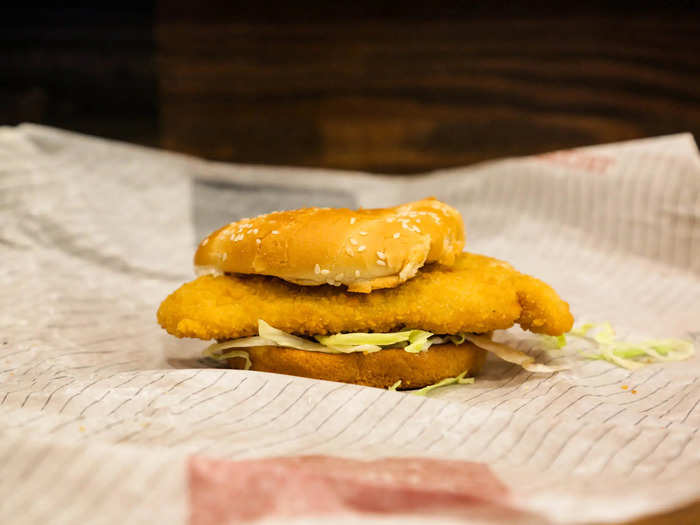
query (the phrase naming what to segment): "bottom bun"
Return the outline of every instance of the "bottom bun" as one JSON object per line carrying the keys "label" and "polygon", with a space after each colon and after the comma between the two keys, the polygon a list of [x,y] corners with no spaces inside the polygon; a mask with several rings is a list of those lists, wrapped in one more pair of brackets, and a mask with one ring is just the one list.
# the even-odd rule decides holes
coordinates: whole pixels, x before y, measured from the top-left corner
{"label": "bottom bun", "polygon": [[[470,343],[466,342],[460,345],[450,344],[432,345],[428,351],[419,353],[410,353],[400,349],[389,349],[371,353],[331,354],[271,346],[266,346],[246,348],[251,360],[251,370],[283,374],[384,388],[388,388],[401,379],[400,389],[421,388],[435,383],[447,377],[454,377],[466,371],[469,376],[474,375],[479,372],[485,360],[486,351]],[[244,362],[243,358],[230,358],[229,365],[233,368],[243,368]]]}

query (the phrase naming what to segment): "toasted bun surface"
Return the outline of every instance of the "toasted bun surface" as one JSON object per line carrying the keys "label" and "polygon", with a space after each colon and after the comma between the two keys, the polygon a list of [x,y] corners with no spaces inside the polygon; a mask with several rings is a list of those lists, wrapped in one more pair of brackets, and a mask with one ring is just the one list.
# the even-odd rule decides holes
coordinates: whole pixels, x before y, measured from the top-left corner
{"label": "toasted bun surface", "polygon": [[[469,377],[479,372],[485,360],[486,351],[469,343],[458,345],[451,344],[433,345],[428,351],[415,354],[399,349],[382,350],[374,353],[330,354],[269,346],[246,348],[252,363],[251,370],[269,372],[383,388],[388,388],[401,379],[400,389],[419,388],[433,384],[447,377],[454,377],[467,370]],[[228,361],[232,368],[242,368],[244,360],[240,358],[232,358]]]}
{"label": "toasted bun surface", "polygon": [[232,223],[212,233],[199,245],[194,261],[197,273],[231,273],[271,275],[299,285],[346,285],[349,291],[367,293],[374,289],[394,287],[413,277],[424,264],[434,262],[451,265],[464,246],[464,227],[459,211],[439,201],[431,198],[391,208],[350,210],[345,209],[310,208],[272,213]]}

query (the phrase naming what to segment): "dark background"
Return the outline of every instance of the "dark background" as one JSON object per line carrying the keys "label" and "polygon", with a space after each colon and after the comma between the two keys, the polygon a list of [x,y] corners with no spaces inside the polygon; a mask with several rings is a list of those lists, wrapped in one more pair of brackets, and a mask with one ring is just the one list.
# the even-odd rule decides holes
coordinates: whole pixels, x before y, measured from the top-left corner
{"label": "dark background", "polygon": [[692,2],[660,6],[637,3],[627,9],[594,2],[585,5],[535,2],[520,7],[507,4],[436,6],[399,3],[391,8],[351,6],[253,8],[236,4],[196,6],[179,1],[138,8],[4,9],[0,22],[0,124],[34,122],[228,161],[347,168],[394,173],[409,173],[502,157],[684,131],[700,136],[700,15]]}

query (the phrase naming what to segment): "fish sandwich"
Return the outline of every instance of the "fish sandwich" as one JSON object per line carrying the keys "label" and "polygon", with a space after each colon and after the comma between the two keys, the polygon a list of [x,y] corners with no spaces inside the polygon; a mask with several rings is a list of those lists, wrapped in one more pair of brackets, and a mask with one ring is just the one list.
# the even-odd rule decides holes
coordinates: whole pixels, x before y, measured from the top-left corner
{"label": "fish sandwich", "polygon": [[272,213],[231,223],[210,234],[200,244],[195,255],[195,271],[200,275],[165,298],[158,311],[158,322],[174,336],[214,340],[204,353],[233,367],[378,387],[406,389],[423,388],[448,378],[472,376],[480,372],[488,352],[535,372],[551,372],[557,369],[537,363],[529,355],[491,340],[492,331],[518,325],[533,332],[557,336],[569,330],[574,322],[567,305],[545,282],[521,273],[507,263],[481,255],[463,252],[465,237],[461,216],[455,209],[433,198],[391,208],[350,210],[346,209],[312,208]]}

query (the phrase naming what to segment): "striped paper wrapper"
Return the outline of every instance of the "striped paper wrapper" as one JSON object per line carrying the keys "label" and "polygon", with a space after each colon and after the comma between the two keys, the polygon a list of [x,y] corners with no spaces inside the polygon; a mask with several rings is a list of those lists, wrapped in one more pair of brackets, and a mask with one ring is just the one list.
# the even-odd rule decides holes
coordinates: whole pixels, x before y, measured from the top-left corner
{"label": "striped paper wrapper", "polygon": [[571,370],[550,375],[532,373],[494,359],[475,383],[434,390],[428,397],[289,376],[205,367],[198,358],[203,342],[177,340],[161,331],[154,319],[160,300],[192,276],[192,255],[197,242],[212,229],[240,217],[305,206],[381,207],[433,195],[460,209],[468,229],[467,249],[497,257],[552,284],[570,304],[578,321],[610,321],[622,338],[674,337],[700,341],[700,157],[691,135],[678,135],[506,160],[410,177],[220,164],[31,125],[0,129],[0,400],[0,523],[164,523],[205,525],[217,523],[517,523],[618,521],[674,508],[700,498],[700,363],[698,358],[628,371],[603,361],[582,359],[576,350],[548,351],[537,337],[514,329],[496,335],[545,362],[571,364]]}

